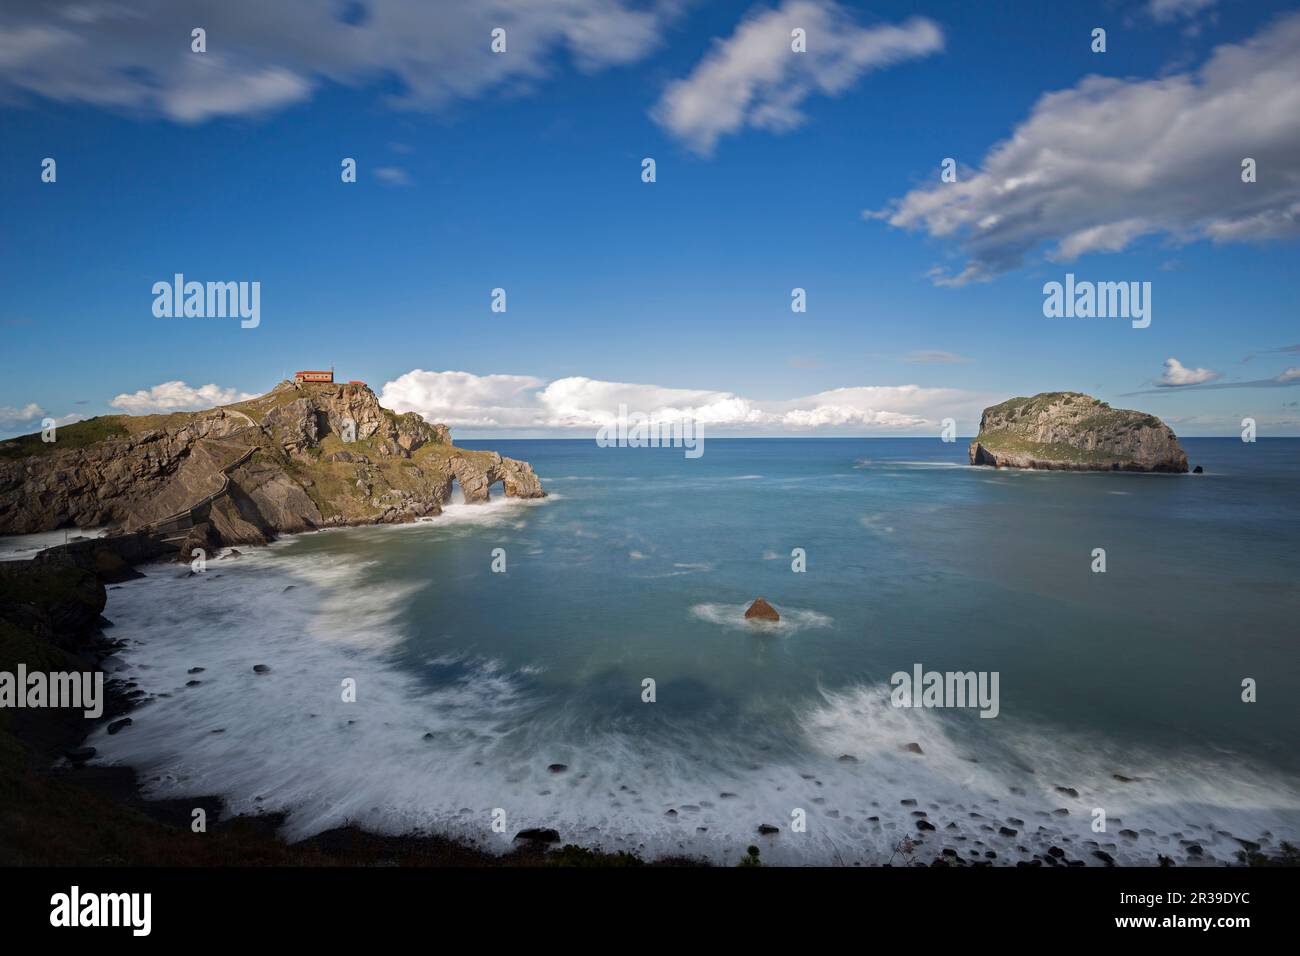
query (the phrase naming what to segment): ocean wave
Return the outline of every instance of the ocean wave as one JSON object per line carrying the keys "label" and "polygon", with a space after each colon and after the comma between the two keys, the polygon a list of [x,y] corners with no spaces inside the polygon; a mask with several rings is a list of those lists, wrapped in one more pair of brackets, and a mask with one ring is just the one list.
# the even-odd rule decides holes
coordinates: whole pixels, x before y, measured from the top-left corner
{"label": "ocean wave", "polygon": [[99,538],[108,533],[109,528],[84,529],[71,528],[25,534],[0,536],[0,561],[24,560],[32,558],[40,551],[82,538]]}

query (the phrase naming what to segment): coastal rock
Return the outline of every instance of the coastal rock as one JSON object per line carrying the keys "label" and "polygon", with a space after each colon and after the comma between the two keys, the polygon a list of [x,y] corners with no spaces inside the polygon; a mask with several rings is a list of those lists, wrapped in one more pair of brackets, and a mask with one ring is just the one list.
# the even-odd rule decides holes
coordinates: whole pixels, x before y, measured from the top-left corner
{"label": "coastal rock", "polygon": [[549,828],[528,828],[517,833],[514,839],[519,840],[525,840],[537,843],[556,843],[560,842],[560,837],[557,830]]}
{"label": "coastal rock", "polygon": [[749,620],[779,621],[780,617],[777,611],[764,599],[760,597],[753,602],[745,612],[744,617]]}
{"label": "coastal rock", "polygon": [[1188,469],[1187,457],[1171,429],[1154,416],[1140,412],[1110,408],[1108,404],[1081,393],[1057,392],[1012,399],[984,410],[979,434],[969,447],[969,464],[1003,467],[1063,470],[1089,470],[1186,473]]}
{"label": "coastal rock", "polygon": [[98,623],[107,600],[104,584],[90,569],[75,566],[34,561],[0,562],[0,622],[19,628],[65,651],[78,652],[92,642],[98,631]]}
{"label": "coastal rock", "polygon": [[498,482],[502,482],[506,497],[531,498],[546,497],[540,481],[528,463],[502,457],[496,453],[466,453],[450,461],[452,474],[459,483],[466,503],[477,503],[489,501],[489,487]]}
{"label": "coastal rock", "polygon": [[[446,425],[426,423],[417,413],[394,414],[363,384],[283,382],[264,396],[208,411],[157,416],[106,416],[60,427],[56,443],[43,443],[39,433],[0,442],[0,535],[107,525],[129,533],[145,532],[163,552],[188,562],[193,549],[267,543],[278,535],[336,526],[408,522],[440,514],[458,480],[469,503],[486,502],[491,487],[500,483],[507,497],[540,498],[547,494],[529,464],[489,452],[455,448]],[[134,561],[115,532],[108,537],[67,546],[94,549],[89,560],[106,564],[96,570],[104,581],[126,580]]]}

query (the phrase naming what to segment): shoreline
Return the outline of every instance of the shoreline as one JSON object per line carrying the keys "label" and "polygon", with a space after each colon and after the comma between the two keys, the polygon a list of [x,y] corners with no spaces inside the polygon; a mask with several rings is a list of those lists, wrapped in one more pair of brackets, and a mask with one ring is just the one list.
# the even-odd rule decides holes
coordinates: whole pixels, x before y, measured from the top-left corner
{"label": "shoreline", "polygon": [[[81,746],[104,725],[128,716],[149,697],[129,683],[106,673],[104,715],[87,726],[74,720],[69,735],[44,747],[46,766],[40,771],[54,783],[74,786],[125,811],[143,816],[175,836],[188,837],[189,812],[198,806],[207,812],[209,835],[218,835],[238,846],[223,862],[274,862],[295,865],[382,865],[395,862],[405,865],[511,866],[516,865],[715,865],[706,859],[667,855],[646,861],[632,852],[612,852],[561,841],[561,833],[545,844],[516,838],[510,851],[499,854],[449,834],[417,829],[395,834],[349,824],[333,827],[291,843],[277,834],[292,812],[241,814],[220,820],[226,801],[214,794],[156,800],[145,797],[145,782],[134,767],[126,764],[68,767],[47,765],[58,753]],[[924,857],[905,858],[908,865],[1043,866],[1044,862],[1000,854],[996,862],[964,859],[939,844],[923,847]],[[98,671],[127,645],[100,630],[85,649]],[[172,568],[184,577],[184,565],[155,560],[141,563],[165,573]],[[1248,860],[1260,851],[1259,843],[1234,838],[1243,846]],[[893,865],[884,859],[851,865]],[[1234,865],[1231,861],[1215,858],[1205,864]],[[1090,848],[1075,846],[1074,855],[1088,855]],[[100,617],[99,628],[112,628],[112,623]],[[1278,851],[1275,844],[1264,849],[1265,854]],[[1252,862],[1276,859],[1263,855]],[[209,862],[206,852],[198,862]],[[1109,865],[1104,855],[1096,858]]]}

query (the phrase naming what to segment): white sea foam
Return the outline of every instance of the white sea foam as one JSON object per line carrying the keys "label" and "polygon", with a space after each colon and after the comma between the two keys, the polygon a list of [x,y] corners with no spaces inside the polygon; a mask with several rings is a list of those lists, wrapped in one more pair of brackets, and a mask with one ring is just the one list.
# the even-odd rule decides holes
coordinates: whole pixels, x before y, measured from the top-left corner
{"label": "white sea foam", "polygon": [[747,620],[744,616],[749,604],[700,603],[690,608],[692,616],[718,626],[731,630],[788,635],[809,628],[824,628],[833,625],[833,619],[828,615],[809,609],[800,609],[774,605],[780,616],[780,621]]}
{"label": "white sea foam", "polygon": [[[966,855],[996,851],[999,864],[1013,862],[1052,843],[1091,864],[1089,839],[1121,862],[1151,862],[1158,852],[1180,858],[1179,833],[1202,844],[1208,861],[1230,859],[1240,845],[1215,831],[1292,840],[1300,824],[1300,797],[1277,777],[1226,754],[1220,761],[1128,749],[1119,755],[1100,740],[962,713],[891,708],[884,685],[849,685],[791,705],[792,736],[772,733],[772,716],[729,734],[688,722],[660,727],[598,720],[546,686],[547,650],[520,667],[461,648],[424,653],[415,665],[398,657],[409,645],[401,611],[424,585],[390,581],[365,553],[299,553],[290,542],[212,563],[198,576],[161,566],[111,592],[108,613],[126,644],[118,670],[153,697],[133,713],[133,725],[112,737],[100,730],[91,741],[106,761],[133,764],[152,797],[222,795],[233,812],[286,811],[286,837],[297,838],[350,822],[388,833],[431,827],[503,851],[520,828],[549,825],[574,842],[654,856],[683,853],[733,863],[756,841],[770,862],[885,862],[903,836],[920,837],[928,860],[946,846]],[[782,606],[780,624],[744,622],[745,604],[697,604],[692,616],[730,631],[789,634],[832,625],[829,615]],[[1107,834],[1090,833],[1093,806],[1105,807],[1111,820]],[[489,831],[494,808],[507,811],[507,834]],[[796,808],[809,816],[806,835],[789,830]],[[356,680],[357,701],[342,702],[340,681]],[[939,829],[921,834],[911,813],[919,810]],[[782,827],[777,837],[758,838],[759,822]],[[1117,832],[1129,827],[1154,831],[1129,841]],[[390,530],[365,528],[348,533],[366,537]],[[552,762],[569,765],[562,775],[546,770]],[[1076,788],[1079,798],[1062,795],[1057,786]],[[899,748],[917,742],[921,755]]]}
{"label": "white sea foam", "polygon": [[89,529],[70,528],[29,534],[0,536],[0,561],[25,560],[33,557],[42,550],[72,541],[79,537],[84,538],[99,538],[108,532],[107,528]]}

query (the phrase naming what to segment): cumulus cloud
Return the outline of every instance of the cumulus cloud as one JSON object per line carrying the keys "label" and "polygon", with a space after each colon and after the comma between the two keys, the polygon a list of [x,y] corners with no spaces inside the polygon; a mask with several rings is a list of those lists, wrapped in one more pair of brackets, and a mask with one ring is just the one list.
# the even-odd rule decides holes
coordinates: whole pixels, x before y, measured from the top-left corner
{"label": "cumulus cloud", "polygon": [[1198,13],[1215,5],[1218,0],[1150,0],[1147,10],[1154,19],[1160,22],[1167,22],[1181,18],[1189,18],[1194,16]]}
{"label": "cumulus cloud", "polygon": [[215,384],[209,384],[194,388],[180,380],[161,383],[146,390],[120,394],[110,401],[110,406],[130,414],[150,414],[200,410],[247,400],[257,397],[256,393],[240,392],[231,388],[223,388]]}
{"label": "cumulus cloud", "polygon": [[0,427],[6,428],[33,421],[44,416],[44,409],[36,403],[30,403],[21,408],[10,406],[0,406]]}
{"label": "cumulus cloud", "polygon": [[411,179],[407,172],[402,167],[377,167],[374,172],[376,177],[382,182],[388,185],[399,186],[407,186],[411,185]]}
{"label": "cumulus cloud", "polygon": [[[1217,373],[1210,373],[1211,378],[1198,381],[1190,381],[1180,386],[1179,391],[1276,388],[1300,386],[1300,367],[1289,367],[1277,375],[1270,378],[1224,382],[1216,382],[1210,380],[1219,377]],[[1168,393],[1169,385],[1180,383],[1171,382],[1167,383],[1162,378],[1153,383],[1158,387],[1154,389],[1125,393],[1125,395],[1138,395]],[[1193,376],[1208,371],[1204,369],[1189,370],[1178,367],[1181,372]],[[1178,363],[1174,358],[1166,362],[1166,376],[1169,375],[1169,362]]]}
{"label": "cumulus cloud", "polygon": [[1164,370],[1162,375],[1153,383],[1160,387],[1176,387],[1201,384],[1211,381],[1220,377],[1220,373],[1206,368],[1189,369],[1181,364],[1177,358],[1171,357],[1164,362]]}
{"label": "cumulus cloud", "polygon": [[915,385],[845,387],[787,400],[756,400],[725,391],[679,388],[572,377],[547,382],[530,376],[506,375],[481,376],[459,371],[436,372],[416,369],[384,385],[380,397],[382,404],[399,412],[416,411],[428,420],[469,428],[529,430],[589,430],[616,423],[622,407],[628,416],[643,416],[651,421],[670,422],[691,419],[707,428],[746,433],[849,429],[893,432],[935,428],[945,416],[976,421],[988,397],[956,389],[924,388]]}
{"label": "cumulus cloud", "polygon": [[[1300,236],[1300,95],[1300,13],[1281,18],[1244,43],[1218,46],[1200,70],[1146,80],[1088,76],[1071,89],[1045,94],[1009,138],[992,149],[975,172],[958,182],[920,187],[867,216],[957,244],[967,260],[955,275],[942,271],[931,279],[941,286],[983,281],[1018,267],[1044,246],[1050,259],[1069,261],[1085,253],[1122,251],[1140,237],[1162,236],[1180,243],[1204,239],[1221,243]],[[1258,182],[1241,182],[1242,158],[1257,160]]]}
{"label": "cumulus cloud", "polygon": [[417,411],[428,421],[464,426],[492,428],[532,425],[536,412],[536,399],[534,393],[546,384],[543,380],[527,376],[497,374],[482,376],[456,371],[434,372],[415,369],[384,385],[380,394],[381,404],[398,412]]}
{"label": "cumulus cloud", "polygon": [[[720,137],[751,127],[779,133],[794,129],[804,121],[803,104],[811,95],[838,96],[854,85],[862,74],[905,60],[926,56],[943,49],[943,32],[930,20],[917,17],[900,24],[861,28],[833,0],[787,0],[777,9],[754,13],[743,20],[729,38],[716,41],[712,51],[684,78],[671,83],[652,112],[653,118],[699,154],[710,155]],[[806,53],[792,52],[792,31],[799,27],[806,32]]]}
{"label": "cumulus cloud", "polygon": [[[396,79],[398,91],[390,101],[398,107],[435,108],[500,87],[516,93],[545,78],[556,55],[565,53],[585,72],[637,61],[656,46],[678,3],[666,0],[650,5],[633,0],[474,0],[368,0],[363,4],[322,3],[317,0],[206,0],[182,5],[166,0],[78,0],[72,3],[55,1],[0,6],[0,99],[23,100],[33,95],[194,123],[215,117],[272,111],[308,99],[325,81],[357,86]],[[191,30],[199,24],[207,30],[207,53],[191,52]],[[492,29],[506,29],[507,53],[494,55],[489,48]]]}

